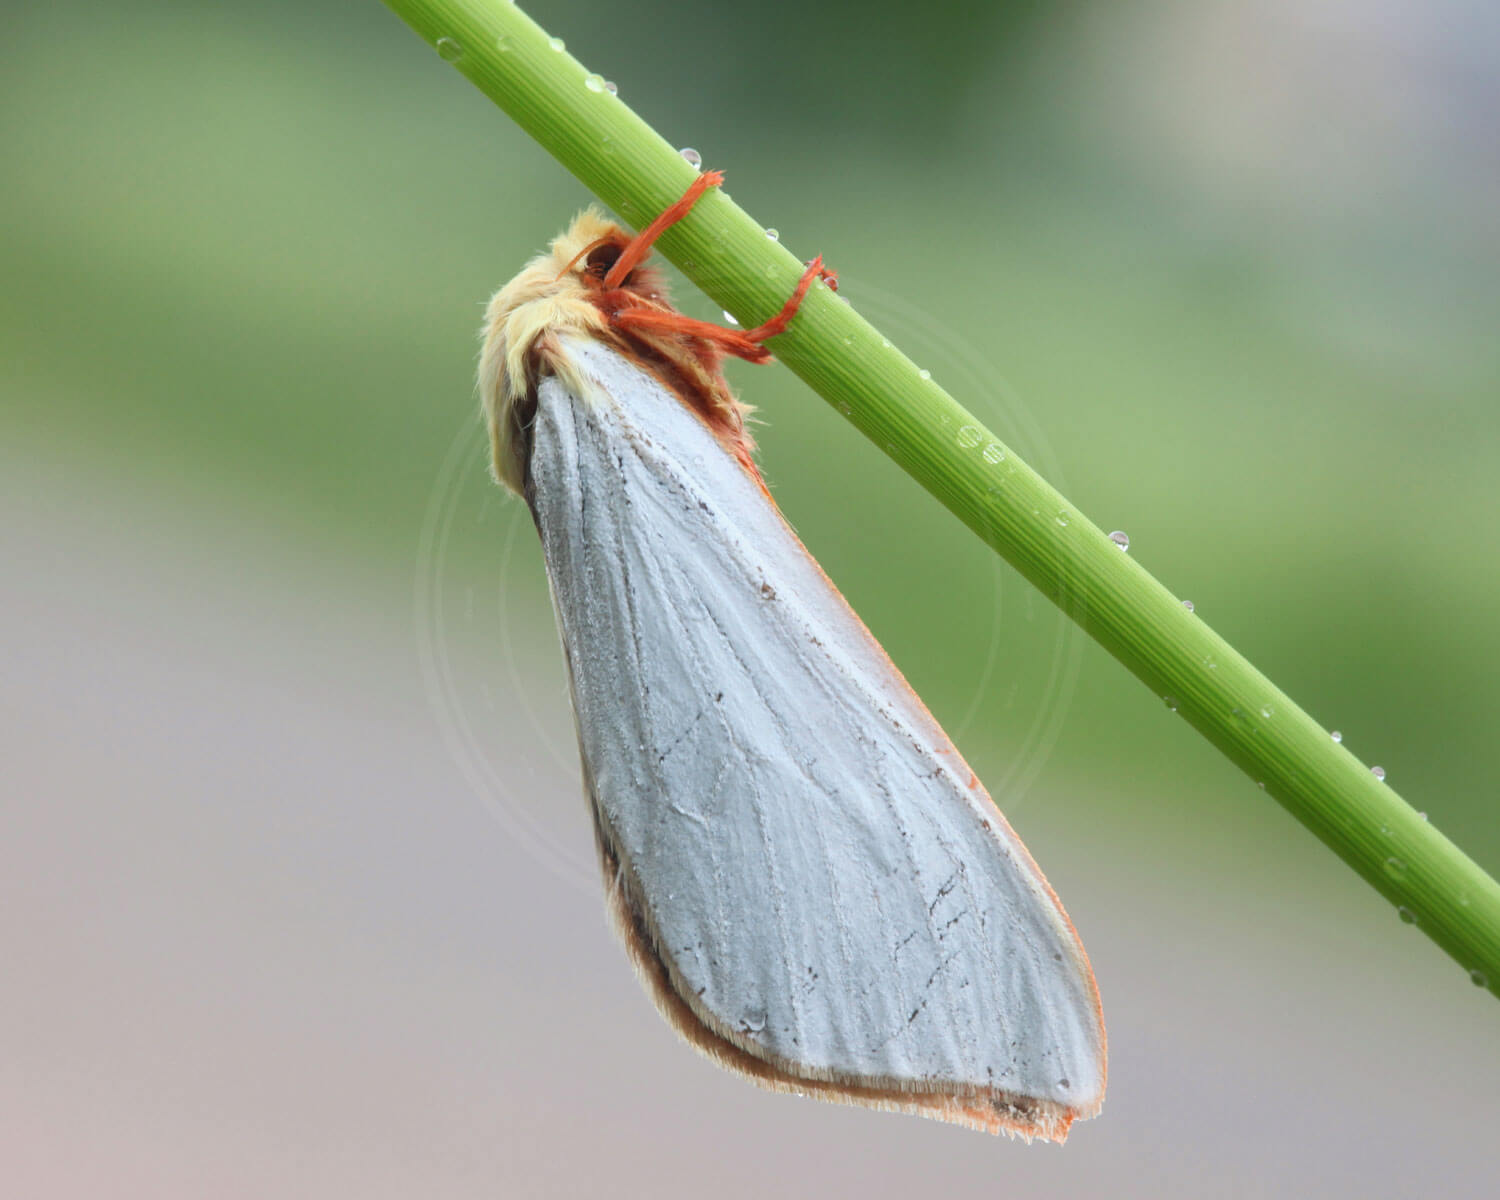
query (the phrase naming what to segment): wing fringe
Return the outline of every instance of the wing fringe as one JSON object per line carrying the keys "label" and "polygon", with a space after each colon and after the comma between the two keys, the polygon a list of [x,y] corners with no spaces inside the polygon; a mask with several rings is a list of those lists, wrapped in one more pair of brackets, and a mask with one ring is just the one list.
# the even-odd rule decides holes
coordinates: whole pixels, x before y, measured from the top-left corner
{"label": "wing fringe", "polygon": [[1065,1143],[1073,1121],[1097,1114],[1099,1103],[1086,1110],[995,1088],[955,1085],[950,1089],[936,1088],[927,1080],[858,1077],[822,1078],[798,1072],[793,1064],[761,1057],[733,1040],[733,1033],[695,1005],[658,949],[658,939],[641,904],[631,871],[609,840],[585,766],[585,787],[592,813],[610,923],[622,941],[635,971],[662,1016],[691,1047],[721,1067],[769,1090],[879,1110],[906,1113],[1014,1138]]}

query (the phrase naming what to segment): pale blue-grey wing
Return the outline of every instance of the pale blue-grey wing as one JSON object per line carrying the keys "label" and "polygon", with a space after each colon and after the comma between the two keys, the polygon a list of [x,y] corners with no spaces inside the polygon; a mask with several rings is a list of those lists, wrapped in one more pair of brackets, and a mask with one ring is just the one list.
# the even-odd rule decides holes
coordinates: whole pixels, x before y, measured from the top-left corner
{"label": "pale blue-grey wing", "polygon": [[550,376],[540,384],[529,462],[528,499],[538,526],[569,666],[580,741],[602,839],[678,995],[716,1035],[794,1077],[902,1089],[1030,1097],[1075,1116],[1097,1111],[1104,1085],[1103,1029],[1091,971],[1072,926],[1030,857],[943,734],[762,492],[691,411],[646,373],[603,345],[574,339],[564,349],[588,387],[581,397]]}

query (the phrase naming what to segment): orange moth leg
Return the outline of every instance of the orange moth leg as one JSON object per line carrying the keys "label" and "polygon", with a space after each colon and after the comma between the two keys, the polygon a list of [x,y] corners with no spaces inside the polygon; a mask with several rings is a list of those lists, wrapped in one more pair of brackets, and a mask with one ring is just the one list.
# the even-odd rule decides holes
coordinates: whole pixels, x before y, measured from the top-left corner
{"label": "orange moth leg", "polygon": [[[800,307],[815,278],[825,279],[831,289],[837,290],[837,273],[824,266],[820,255],[808,265],[791,297],[774,318],[750,331],[732,330],[686,317],[674,312],[633,306],[620,308],[609,314],[610,322],[620,329],[682,334],[709,342],[722,352],[756,363],[771,362],[771,356],[760,343],[783,332]],[[704,171],[678,199],[627,244],[602,280],[603,292],[619,291],[631,274],[649,254],[654,243],[667,228],[684,218],[707,189],[721,185],[724,177],[721,171]],[[564,269],[564,273],[581,257],[604,239],[599,239],[579,251]]]}
{"label": "orange moth leg", "polygon": [[758,343],[783,332],[800,307],[815,278],[832,278],[831,287],[836,285],[836,274],[823,266],[821,255],[817,256],[809,263],[796,288],[779,313],[768,321],[752,330],[746,331],[744,335],[750,341]]}
{"label": "orange moth leg", "polygon": [[794,292],[777,315],[764,324],[749,331],[736,330],[701,321],[675,313],[643,308],[623,308],[613,313],[609,318],[617,328],[683,334],[707,341],[723,352],[754,363],[768,363],[772,354],[760,343],[784,331],[799,309],[814,279],[835,274],[823,267],[820,255],[809,264]]}
{"label": "orange moth leg", "polygon": [[679,200],[664,211],[644,230],[639,233],[625,248],[604,278],[603,285],[606,289],[618,288],[630,273],[648,254],[652,245],[665,230],[684,217],[707,189],[721,184],[724,177],[721,171],[707,171],[698,176]]}
{"label": "orange moth leg", "polygon": [[745,332],[690,318],[677,313],[637,307],[619,309],[610,316],[611,323],[619,329],[681,334],[707,341],[722,352],[756,363],[766,363],[772,360],[771,353],[749,334]]}

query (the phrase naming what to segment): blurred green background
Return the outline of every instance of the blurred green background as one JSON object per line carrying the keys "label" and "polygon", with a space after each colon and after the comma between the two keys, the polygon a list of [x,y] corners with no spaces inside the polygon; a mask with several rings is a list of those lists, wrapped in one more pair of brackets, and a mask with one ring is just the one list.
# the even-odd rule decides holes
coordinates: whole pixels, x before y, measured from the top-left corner
{"label": "blurred green background", "polygon": [[[730,365],[731,380],[759,410],[763,467],[788,517],[994,791],[1064,898],[1094,959],[1112,1032],[1112,1097],[1063,1153],[1008,1147],[925,1124],[766,1097],[711,1071],[660,1029],[603,928],[545,584],[528,518],[486,482],[471,380],[481,304],[590,197],[378,2],[230,6],[136,2],[14,8],[1,49],[0,436],[6,505],[5,900],[0,1122],[25,1140],[13,1159],[33,1194],[335,1193],[568,1195],[606,1179],[621,1194],[753,1194],[775,1185],[773,1144],[812,1182],[869,1195],[997,1176],[1046,1194],[1425,1194],[1480,1179],[1499,1106],[1494,1001],[1013,574],[785,370]],[[1500,20],[1478,0],[1132,3],[631,5],[537,3],[527,10],[667,137],[729,173],[734,198],[804,259],[819,251],[841,271],[846,297],[1106,528],[1126,529],[1137,557],[1490,871],[1500,868],[1493,761],[1500,425]],[[684,310],[715,317],[707,299],[679,285]],[[663,1173],[668,1151],[706,1174]]]}

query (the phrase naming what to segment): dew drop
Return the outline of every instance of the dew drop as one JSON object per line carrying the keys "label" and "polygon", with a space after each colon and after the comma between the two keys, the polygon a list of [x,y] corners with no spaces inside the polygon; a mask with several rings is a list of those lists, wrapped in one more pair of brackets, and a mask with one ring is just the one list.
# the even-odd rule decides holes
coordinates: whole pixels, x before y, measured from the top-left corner
{"label": "dew drop", "polygon": [[763,1009],[755,1008],[747,1011],[742,1019],[748,1032],[757,1032],[763,1030],[766,1023],[766,1014]]}
{"label": "dew drop", "polygon": [[1266,785],[1265,781],[1257,781],[1257,785],[1259,789],[1263,791],[1266,790]]}
{"label": "dew drop", "polygon": [[1424,822],[1428,822],[1428,817],[1427,813],[1423,811],[1419,811],[1417,814],[1420,820]]}
{"label": "dew drop", "polygon": [[1274,714],[1274,708],[1270,705],[1265,705],[1259,710],[1262,718],[1270,720]]}
{"label": "dew drop", "polygon": [[1005,456],[1002,448],[998,443],[992,442],[983,449],[982,455],[986,461],[992,464],[1002,462]]}
{"label": "dew drop", "polygon": [[1370,768],[1371,773],[1377,780],[1384,781],[1386,777],[1385,769],[1381,766],[1376,765]]}
{"label": "dew drop", "polygon": [[1489,984],[1489,979],[1484,971],[1477,968],[1469,972],[1469,978],[1474,985],[1481,988],[1488,988]]}
{"label": "dew drop", "polygon": [[1331,740],[1335,743],[1341,743],[1343,738],[1341,731],[1335,730],[1330,733]]}
{"label": "dew drop", "polygon": [[1407,870],[1407,863],[1399,857],[1391,856],[1386,859],[1384,865],[1386,873],[1392,877],[1399,879],[1405,877]]}
{"label": "dew drop", "polygon": [[697,150],[691,147],[684,147],[679,150],[679,155],[690,165],[696,169],[701,167],[702,160],[701,156]]}
{"label": "dew drop", "polygon": [[957,431],[956,439],[959,446],[966,449],[976,447],[983,439],[983,433],[973,425],[965,425]]}
{"label": "dew drop", "polygon": [[1059,526],[1067,527],[1070,522],[1069,514],[1065,511],[1060,511],[1055,518]]}
{"label": "dew drop", "polygon": [[774,228],[767,228],[765,231],[766,238],[774,242],[779,240],[779,231]]}
{"label": "dew drop", "polygon": [[1417,917],[1415,913],[1405,906],[1401,906],[1397,909],[1400,920],[1404,923],[1412,925],[1417,924]]}
{"label": "dew drop", "polygon": [[1115,544],[1123,552],[1128,552],[1130,544],[1130,539],[1126,532],[1120,530],[1116,530],[1109,533],[1109,540]]}
{"label": "dew drop", "polygon": [[892,344],[889,339],[882,337],[881,341],[883,348],[891,348]]}
{"label": "dew drop", "polygon": [[1165,695],[1163,700],[1167,707],[1173,712],[1178,711],[1179,705],[1177,698],[1171,695]]}
{"label": "dew drop", "polygon": [[611,95],[618,95],[618,85],[612,81],[606,80],[604,83],[604,88],[607,93]]}
{"label": "dew drop", "polygon": [[850,405],[846,402],[841,401],[836,406],[838,411],[846,417],[851,415],[852,409]]}
{"label": "dew drop", "polygon": [[463,54],[462,46],[453,38],[444,36],[437,39],[435,47],[439,55],[443,60],[451,63],[459,60]]}
{"label": "dew drop", "polygon": [[496,45],[496,49],[502,53],[509,53],[512,47],[509,37],[505,35],[502,35],[497,38]]}
{"label": "dew drop", "polygon": [[1195,611],[1195,606],[1193,601],[1189,599],[1186,599],[1181,602],[1183,607],[1189,612],[1191,613]]}
{"label": "dew drop", "polygon": [[930,370],[924,368],[919,370],[919,378],[925,381],[931,379],[931,374]]}
{"label": "dew drop", "polygon": [[723,314],[724,320],[730,325],[738,327],[739,323],[737,320],[731,313],[724,309]]}
{"label": "dew drop", "polygon": [[603,93],[605,90],[605,79],[596,73],[590,73],[585,80],[585,85],[588,90],[597,93]]}
{"label": "dew drop", "polygon": [[548,45],[553,51],[560,52],[565,49],[565,42],[561,37],[553,36],[548,39]]}

